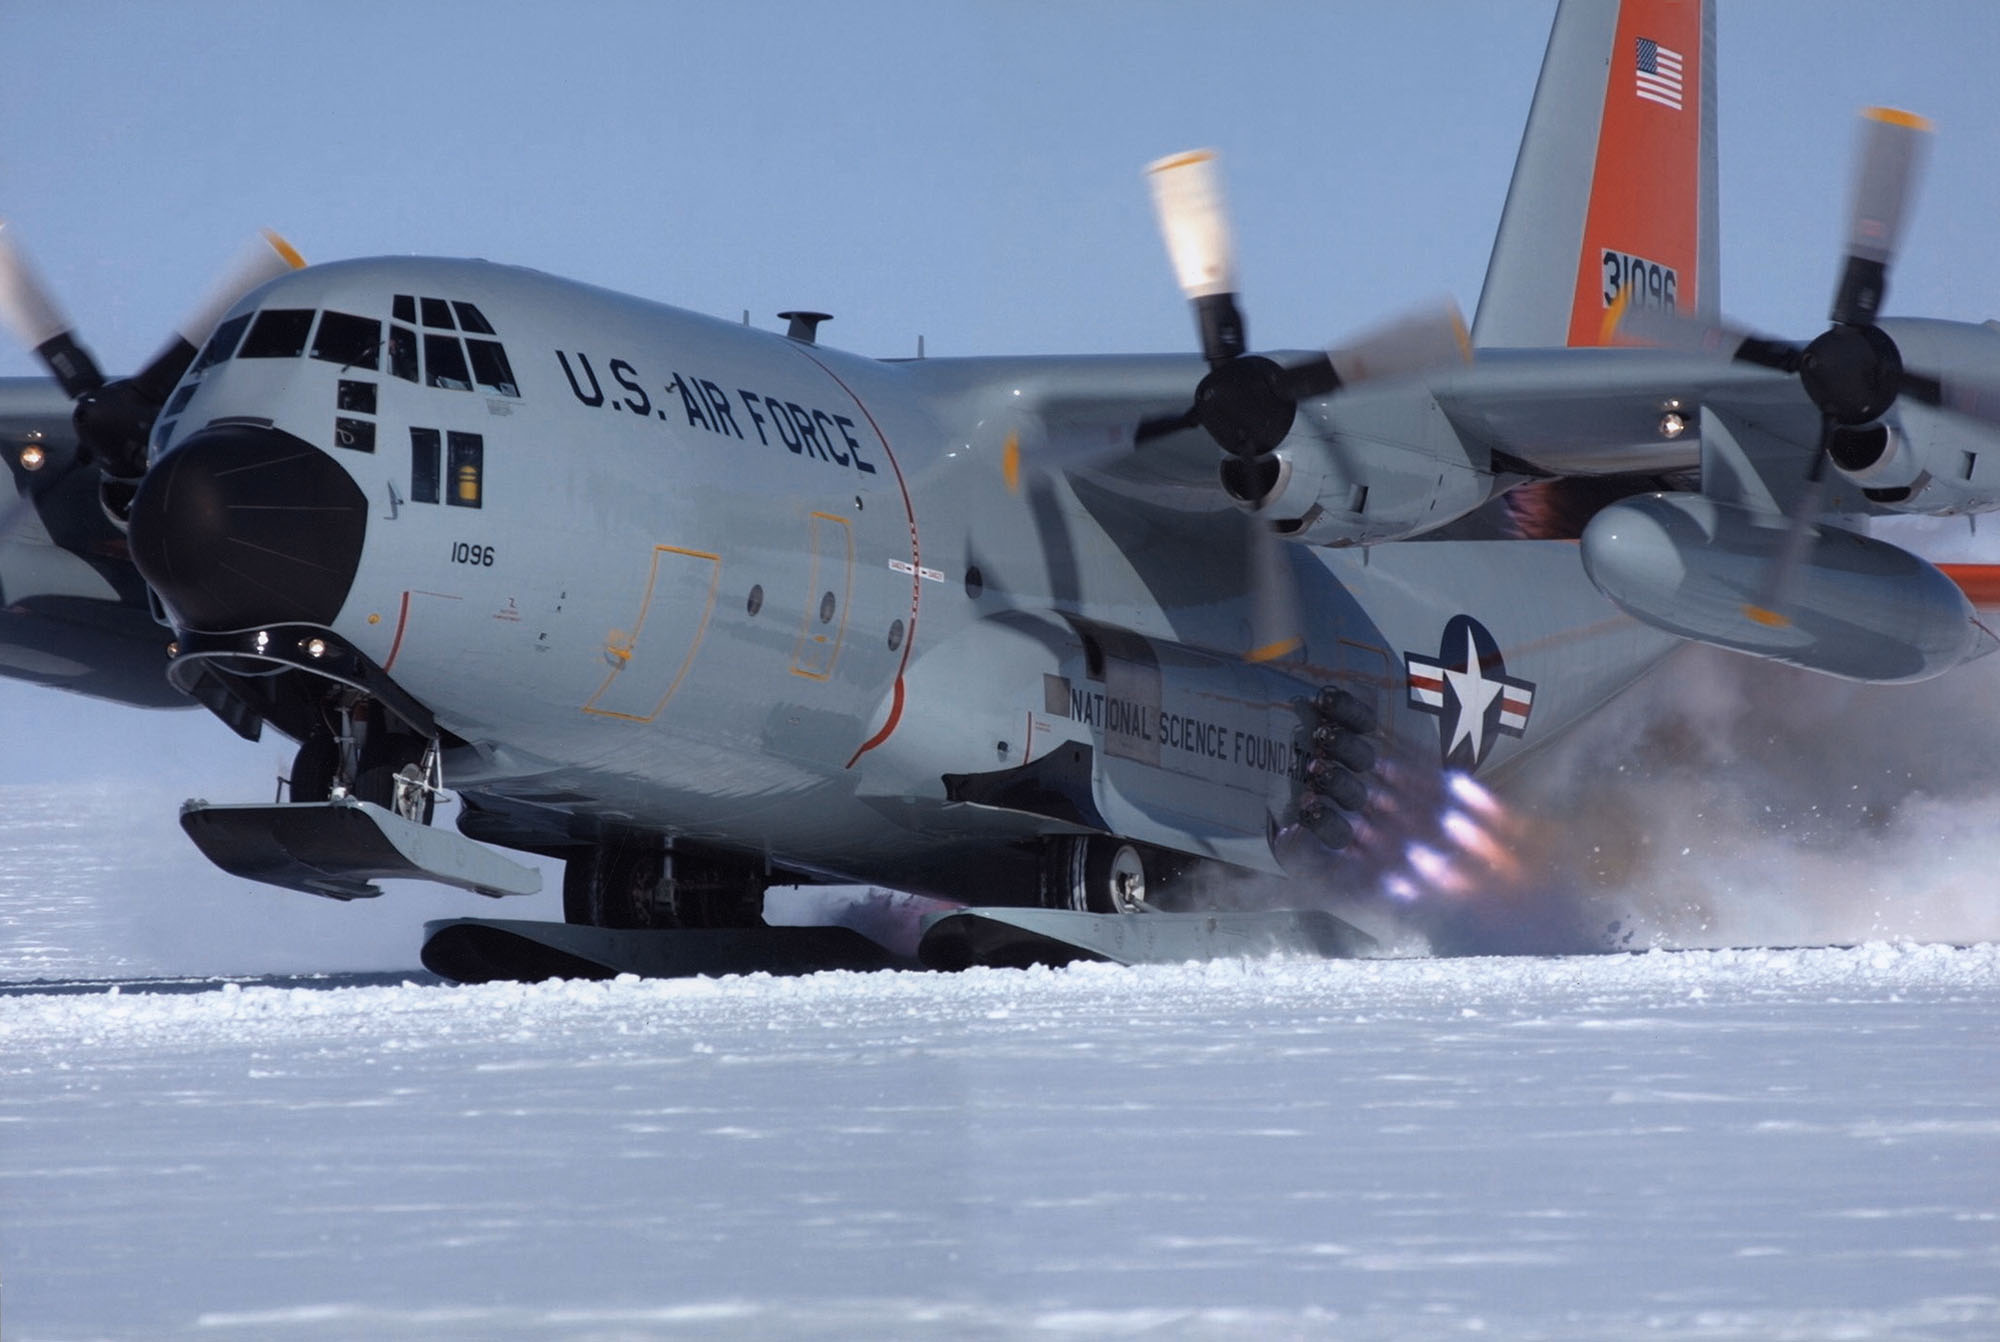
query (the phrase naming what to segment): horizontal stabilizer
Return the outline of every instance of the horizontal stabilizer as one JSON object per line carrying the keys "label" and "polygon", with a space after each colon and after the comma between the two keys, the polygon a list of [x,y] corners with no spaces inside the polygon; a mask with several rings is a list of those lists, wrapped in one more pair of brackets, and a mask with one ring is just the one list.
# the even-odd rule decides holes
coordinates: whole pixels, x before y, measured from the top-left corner
{"label": "horizontal stabilizer", "polygon": [[344,798],[326,802],[259,805],[216,805],[192,800],[182,807],[181,825],[209,860],[234,876],[342,900],[380,896],[377,879],[428,880],[491,896],[538,894],[541,874],[461,835],[413,823],[375,804]]}

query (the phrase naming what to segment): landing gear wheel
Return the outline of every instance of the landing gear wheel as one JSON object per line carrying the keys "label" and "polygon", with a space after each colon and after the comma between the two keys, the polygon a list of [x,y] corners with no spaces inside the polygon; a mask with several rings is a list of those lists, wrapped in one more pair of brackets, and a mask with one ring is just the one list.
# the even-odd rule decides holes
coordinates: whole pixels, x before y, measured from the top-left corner
{"label": "landing gear wheel", "polygon": [[296,803],[323,802],[329,799],[339,766],[340,749],[338,740],[329,732],[322,730],[309,735],[301,745],[296,755],[290,772],[289,799]]}
{"label": "landing gear wheel", "polygon": [[423,739],[404,733],[372,733],[364,748],[352,793],[358,800],[376,804],[411,822],[428,826],[434,814],[435,798],[430,766],[433,759]]}
{"label": "landing gear wheel", "polygon": [[711,850],[676,848],[670,853],[660,840],[627,836],[607,840],[569,856],[564,869],[564,918],[567,923],[618,929],[742,928],[763,926],[763,903],[767,879],[761,862]]}
{"label": "landing gear wheel", "polygon": [[653,896],[662,879],[664,856],[662,848],[636,843],[607,843],[576,851],[565,861],[563,885],[565,923],[619,929],[638,929],[652,926]]}
{"label": "landing gear wheel", "polygon": [[1045,857],[1041,895],[1043,906],[1093,913],[1138,913],[1155,907],[1148,901],[1149,877],[1165,875],[1160,858],[1135,843],[1110,836],[1081,836],[1052,839]]}
{"label": "landing gear wheel", "polygon": [[1136,847],[1130,844],[1105,841],[1094,846],[1086,862],[1086,880],[1089,900],[1094,912],[1133,913],[1147,910],[1147,874],[1145,861]]}

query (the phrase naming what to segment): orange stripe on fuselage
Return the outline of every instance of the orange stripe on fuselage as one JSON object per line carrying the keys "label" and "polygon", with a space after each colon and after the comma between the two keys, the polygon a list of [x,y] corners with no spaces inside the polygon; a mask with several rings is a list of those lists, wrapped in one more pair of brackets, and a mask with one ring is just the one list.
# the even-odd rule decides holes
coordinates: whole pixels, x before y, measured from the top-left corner
{"label": "orange stripe on fuselage", "polygon": [[[1675,277],[1674,305],[1681,311],[1693,311],[1702,277],[1698,275],[1702,93],[1702,0],[1626,0],[1620,11],[1610,63],[1568,339],[1571,347],[1606,344],[1606,250],[1667,268]],[[1638,44],[1642,37],[1679,56],[1681,66],[1679,110],[1639,95]]]}
{"label": "orange stripe on fuselage", "polygon": [[1938,568],[1962,590],[1973,605],[1981,607],[2000,608],[2000,564],[1938,564]]}

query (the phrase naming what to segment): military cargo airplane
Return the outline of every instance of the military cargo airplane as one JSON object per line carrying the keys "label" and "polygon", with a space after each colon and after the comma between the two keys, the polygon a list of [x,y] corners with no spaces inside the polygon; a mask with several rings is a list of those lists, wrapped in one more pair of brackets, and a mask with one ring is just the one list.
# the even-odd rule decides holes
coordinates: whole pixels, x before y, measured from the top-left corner
{"label": "military cargo airplane", "polygon": [[[6,673],[60,660],[70,688],[139,704],[194,701],[246,738],[270,728],[298,742],[286,805],[190,809],[183,824],[228,870],[338,899],[376,894],[380,875],[423,875],[491,895],[534,888],[494,847],[562,858],[567,921],[620,929],[753,927],[771,883],[870,883],[969,902],[1136,914],[1186,901],[1210,872],[1328,872],[1359,885],[1378,878],[1430,797],[1471,777],[1499,778],[1691,639],[1857,681],[1918,681],[1991,651],[1996,640],[1953,575],[1865,531],[1869,515],[1979,513],[2000,504],[1995,328],[1878,315],[1927,128],[1899,111],[1864,116],[1849,247],[1827,331],[1801,343],[1733,331],[1719,313],[1713,6],[1694,0],[1562,0],[1474,322],[1419,311],[1328,351],[1258,350],[1248,340],[1216,158],[1180,153],[1147,170],[1171,264],[1197,320],[1199,356],[867,359],[818,343],[819,313],[792,312],[781,335],[486,261],[386,257],[309,266],[276,238],[259,245],[145,369],[107,381],[18,249],[0,232],[0,310],[56,379],[0,384],[0,435],[21,503],[53,543],[9,575]],[[456,835],[429,826],[445,787],[461,800]]]}

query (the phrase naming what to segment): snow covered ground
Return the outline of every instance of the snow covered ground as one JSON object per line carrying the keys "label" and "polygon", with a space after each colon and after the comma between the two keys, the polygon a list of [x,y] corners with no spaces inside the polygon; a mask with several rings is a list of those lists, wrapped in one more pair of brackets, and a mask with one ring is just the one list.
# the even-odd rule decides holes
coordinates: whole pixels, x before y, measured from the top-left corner
{"label": "snow covered ground", "polygon": [[[1760,672],[1696,654],[1551,755],[1544,777],[1516,793],[1515,840],[1557,879],[1477,886],[1465,905],[1411,909],[1422,933],[1620,927],[1638,947],[1864,942],[1858,949],[1353,962],[468,988],[396,985],[427,917],[559,917],[555,893],[500,905],[409,884],[353,906],[253,886],[210,869],[173,823],[186,791],[240,799],[263,786],[264,766],[192,780],[177,753],[133,748],[134,779],[52,777],[0,785],[0,1338],[18,1339],[495,1337],[2000,1338],[2000,785],[2000,664],[1898,693]],[[57,979],[390,971],[387,985],[59,994],[3,986]]]}
{"label": "snow covered ground", "polygon": [[1032,1337],[1991,1338],[2000,1331],[2000,949],[1872,946],[1849,950],[1000,971],[457,988],[425,986],[0,996],[0,1323],[9,1339],[124,1337]]}

